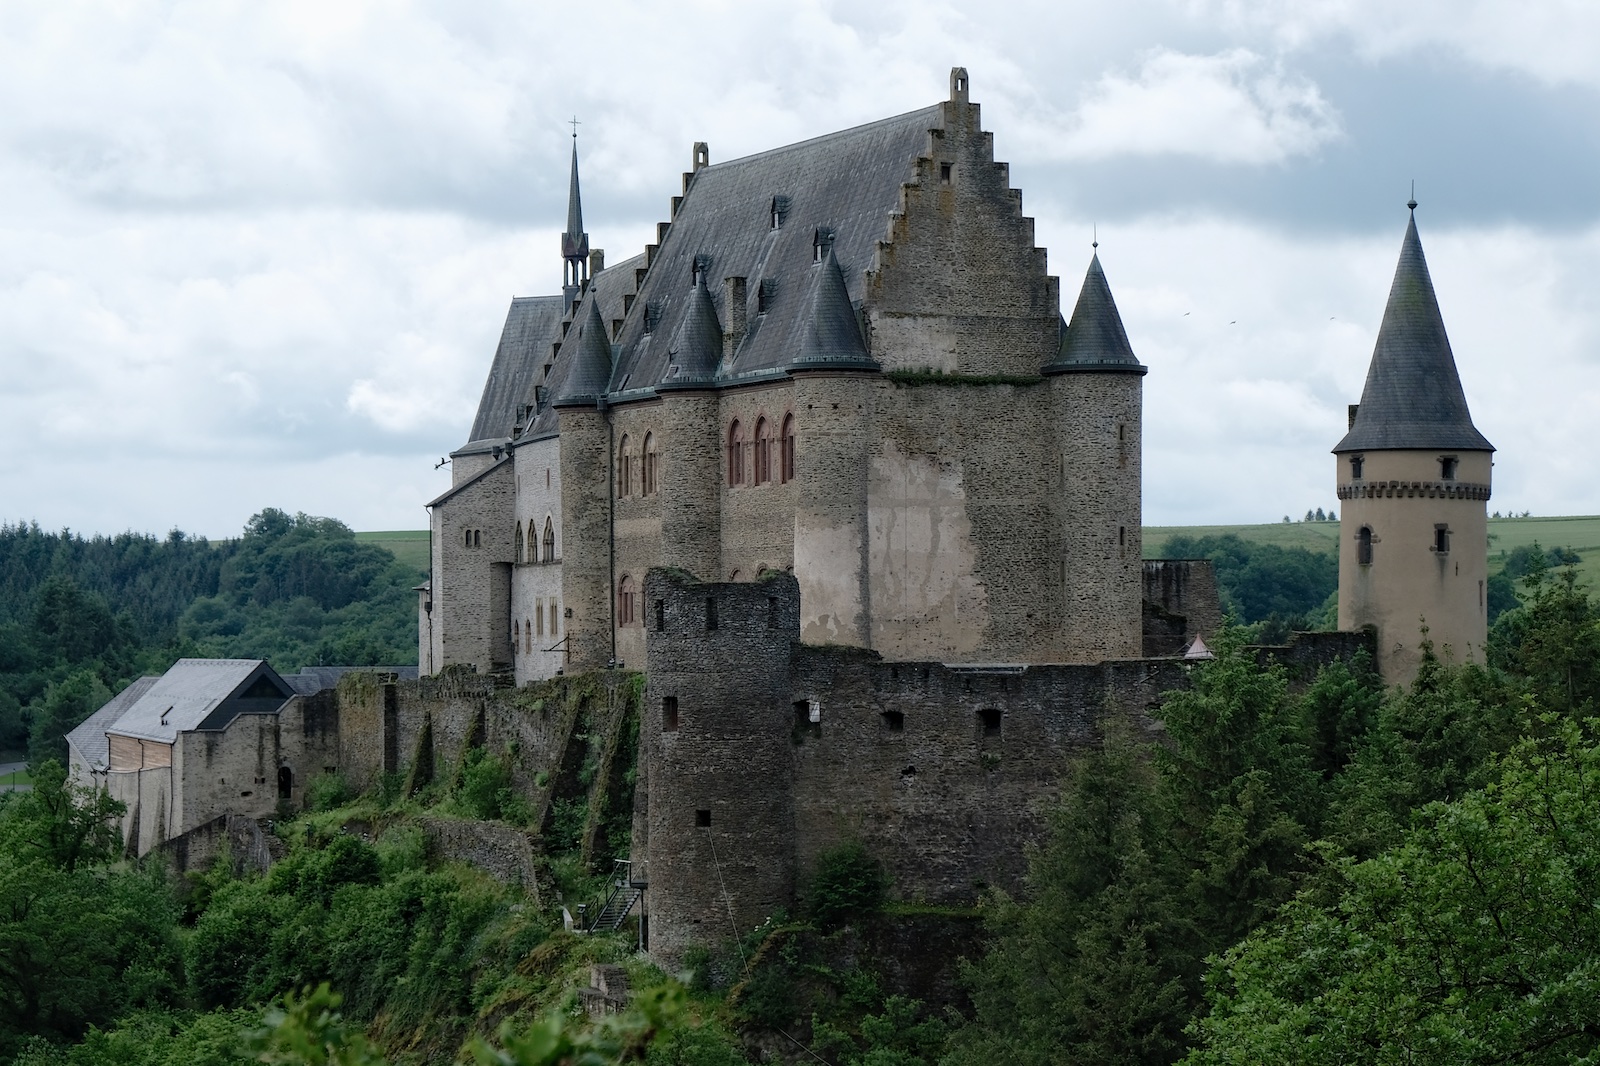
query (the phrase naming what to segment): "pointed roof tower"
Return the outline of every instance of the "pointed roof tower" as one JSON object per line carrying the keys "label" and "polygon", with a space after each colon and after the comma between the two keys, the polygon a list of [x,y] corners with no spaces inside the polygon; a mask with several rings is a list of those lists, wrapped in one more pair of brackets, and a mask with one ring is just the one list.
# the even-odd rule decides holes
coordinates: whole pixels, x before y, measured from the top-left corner
{"label": "pointed roof tower", "polygon": [[1346,435],[1332,451],[1339,453],[1366,450],[1450,449],[1493,452],[1493,447],[1473,425],[1415,225],[1415,200],[1408,205],[1412,211],[1361,398]]}
{"label": "pointed roof tower", "polygon": [[722,330],[706,284],[704,270],[697,270],[686,313],[668,348],[669,367],[666,385],[710,382],[716,377],[722,354]]}
{"label": "pointed roof tower", "polygon": [[583,322],[576,327],[578,334],[571,357],[574,361],[567,374],[562,392],[554,402],[553,406],[590,406],[608,391],[613,365],[611,347],[597,302],[592,296],[587,301],[588,310]]}
{"label": "pointed roof tower", "polygon": [[881,369],[866,350],[839,263],[836,259],[831,241],[826,244],[821,260],[813,266],[810,287],[802,319],[800,352],[790,363],[790,369],[824,368],[877,370]]}
{"label": "pointed roof tower", "polygon": [[1061,347],[1056,360],[1041,370],[1046,374],[1077,372],[1102,372],[1146,374],[1148,368],[1139,363],[1132,350],[1096,251],[1093,255],[1077,302],[1062,337]]}
{"label": "pointed roof tower", "polygon": [[578,162],[576,147],[576,125],[574,125],[569,187],[569,200],[566,229],[561,236],[561,244],[564,267],[563,292],[569,309],[588,278],[589,236],[583,229]]}

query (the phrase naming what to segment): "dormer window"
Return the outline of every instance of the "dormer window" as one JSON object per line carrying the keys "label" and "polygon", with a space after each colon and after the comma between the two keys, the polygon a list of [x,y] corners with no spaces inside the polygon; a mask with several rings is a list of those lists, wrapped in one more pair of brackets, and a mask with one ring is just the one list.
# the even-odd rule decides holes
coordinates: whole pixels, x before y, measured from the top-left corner
{"label": "dormer window", "polygon": [[704,254],[694,256],[691,272],[691,287],[698,286],[704,274],[711,268],[711,256]]}
{"label": "dormer window", "polygon": [[1360,456],[1352,456],[1349,461],[1350,463],[1351,476],[1353,480],[1361,480],[1363,476],[1364,457]]}
{"label": "dormer window", "polygon": [[770,209],[770,228],[774,231],[781,229],[788,213],[790,205],[789,197],[780,195],[772,198]]}
{"label": "dormer window", "polygon": [[764,315],[771,309],[777,286],[777,279],[767,278],[760,281],[757,288],[757,315]]}
{"label": "dormer window", "polygon": [[832,245],[834,238],[834,233],[832,229],[827,227],[818,227],[814,233],[813,251],[814,255],[813,262],[818,263],[823,261],[826,251]]}
{"label": "dormer window", "polygon": [[1447,481],[1452,481],[1456,479],[1457,474],[1458,458],[1453,456],[1440,457],[1441,479]]}

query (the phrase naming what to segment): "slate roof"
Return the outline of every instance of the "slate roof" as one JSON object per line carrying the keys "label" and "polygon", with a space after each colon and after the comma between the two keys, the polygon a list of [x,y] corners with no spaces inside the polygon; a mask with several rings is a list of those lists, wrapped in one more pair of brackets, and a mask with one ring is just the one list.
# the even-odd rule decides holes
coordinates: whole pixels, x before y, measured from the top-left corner
{"label": "slate roof", "polygon": [[299,695],[311,695],[334,688],[343,676],[352,672],[361,672],[377,674],[393,674],[400,680],[415,680],[420,675],[417,666],[304,666],[298,673],[282,675],[284,681]]}
{"label": "slate roof", "polygon": [[151,676],[138,678],[66,735],[68,743],[90,767],[105,767],[108,763],[108,749],[107,730],[160,679]]}
{"label": "slate roof", "polygon": [[570,365],[551,401],[553,405],[590,403],[606,393],[613,369],[613,354],[608,331],[601,317],[597,300],[587,300],[578,324],[570,329],[563,350],[572,349],[564,360]]}
{"label": "slate roof", "polygon": [[550,345],[559,335],[559,327],[565,311],[563,296],[519,297],[512,300],[468,441],[500,443],[511,436],[518,405],[532,402],[533,391],[540,367],[548,355]]}
{"label": "slate roof", "polygon": [[[930,131],[942,124],[942,104],[755,155],[705,167],[694,174],[678,212],[655,257],[619,339],[622,351],[612,383],[613,392],[653,387],[667,379],[668,348],[688,311],[697,259],[712,281],[708,288],[719,322],[729,321],[721,278],[745,276],[750,304],[746,336],[727,371],[734,377],[781,370],[802,351],[810,325],[806,312],[816,258],[814,243],[819,229],[830,234],[850,302],[864,299],[864,271],[870,268],[877,243],[887,236],[890,215],[899,209],[901,185],[914,177],[914,159],[929,151]],[[767,313],[755,314],[764,280],[768,291]],[[646,334],[644,309],[649,308],[653,329]],[[771,225],[775,208],[782,218],[778,229]]]}
{"label": "slate roof", "polygon": [[[264,660],[242,659],[181,659],[139,696],[105,732],[171,744],[180,732],[202,729],[222,729],[239,713],[278,711],[294,692]],[[275,694],[266,698],[241,698],[241,694],[263,677]]]}
{"label": "slate roof", "polygon": [[800,320],[800,347],[791,364],[794,368],[835,368],[844,367],[877,369],[878,365],[871,360],[865,347],[839,264],[830,244],[821,262],[814,264],[809,271],[807,299]]}
{"label": "slate roof", "polygon": [[685,314],[668,348],[667,384],[683,384],[708,382],[717,376],[723,355],[723,331],[706,284],[706,272],[699,271],[690,296]]}
{"label": "slate roof", "polygon": [[1399,259],[1356,417],[1334,452],[1401,449],[1493,451],[1493,447],[1473,425],[1415,225],[1414,213],[1407,226]]}
{"label": "slate roof", "polygon": [[1071,318],[1064,329],[1059,357],[1042,371],[1047,374],[1074,372],[1129,372],[1143,374],[1147,372],[1134,355],[1097,254],[1093,256]]}

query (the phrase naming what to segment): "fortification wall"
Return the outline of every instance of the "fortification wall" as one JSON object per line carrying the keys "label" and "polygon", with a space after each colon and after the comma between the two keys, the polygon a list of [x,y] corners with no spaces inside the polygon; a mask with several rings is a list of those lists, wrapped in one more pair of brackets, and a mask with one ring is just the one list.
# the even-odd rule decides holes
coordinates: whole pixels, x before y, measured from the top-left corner
{"label": "fortification wall", "polygon": [[420,819],[431,857],[439,861],[462,862],[482,870],[502,883],[522,888],[538,903],[539,895],[536,876],[535,849],[528,832],[514,827],[482,822],[430,817]]}
{"label": "fortification wall", "polygon": [[1214,637],[1222,625],[1223,616],[1213,567],[1209,559],[1185,560],[1146,560],[1142,562],[1143,638],[1143,654],[1148,657],[1177,655],[1197,636]]}

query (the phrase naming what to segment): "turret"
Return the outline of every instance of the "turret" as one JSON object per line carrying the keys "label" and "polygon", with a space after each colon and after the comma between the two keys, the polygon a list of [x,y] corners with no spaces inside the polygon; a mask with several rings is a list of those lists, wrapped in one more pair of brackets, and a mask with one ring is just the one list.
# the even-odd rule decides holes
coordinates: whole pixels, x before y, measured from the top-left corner
{"label": "turret", "polygon": [[687,313],[668,347],[668,370],[657,392],[662,397],[666,436],[671,445],[663,472],[662,513],[662,565],[690,572],[702,580],[717,580],[721,567],[721,416],[715,384],[724,346],[723,332],[705,282],[705,270],[695,270]]}
{"label": "turret", "polygon": [[562,582],[568,668],[576,672],[605,665],[614,656],[611,584],[611,424],[604,406],[612,369],[612,349],[595,299],[591,296],[580,323],[569,333],[567,344],[575,346],[569,357],[574,360],[552,405],[558,410],[560,425],[561,504],[563,513]]}
{"label": "turret", "polygon": [[1041,372],[1050,379],[1060,466],[1056,504],[1060,533],[1061,656],[1065,662],[1086,662],[1137,657],[1142,653],[1141,474],[1142,378],[1148,371],[1134,355],[1097,254],[1097,243],[1078,300],[1062,333],[1059,353]]}
{"label": "turret", "polygon": [[1482,660],[1487,628],[1487,502],[1490,496],[1493,447],[1473,425],[1416,228],[1415,200],[1359,405],[1351,406],[1348,432],[1334,449],[1341,510],[1339,628],[1376,627],[1379,671],[1388,683],[1406,684],[1415,676],[1424,638],[1445,658]]}

